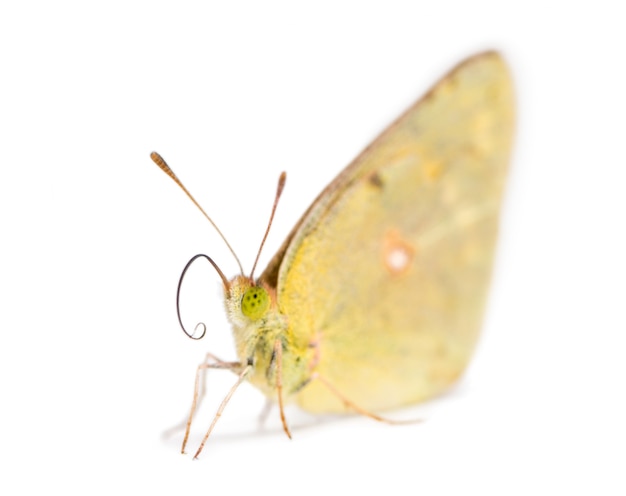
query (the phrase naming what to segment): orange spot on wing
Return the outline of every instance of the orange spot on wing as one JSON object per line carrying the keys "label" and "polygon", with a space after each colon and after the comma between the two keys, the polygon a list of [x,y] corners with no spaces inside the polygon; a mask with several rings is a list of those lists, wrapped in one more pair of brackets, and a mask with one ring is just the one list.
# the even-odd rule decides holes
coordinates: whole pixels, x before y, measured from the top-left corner
{"label": "orange spot on wing", "polygon": [[415,256],[416,248],[401,236],[398,230],[393,229],[388,231],[384,238],[383,247],[383,262],[387,270],[393,275],[401,275],[408,271]]}

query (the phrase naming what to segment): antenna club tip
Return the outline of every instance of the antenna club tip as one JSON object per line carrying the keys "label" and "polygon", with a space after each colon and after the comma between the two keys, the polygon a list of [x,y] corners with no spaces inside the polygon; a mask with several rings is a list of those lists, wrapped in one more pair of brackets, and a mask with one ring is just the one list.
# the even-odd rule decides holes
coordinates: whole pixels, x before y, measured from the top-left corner
{"label": "antenna club tip", "polygon": [[[182,187],[182,185],[166,162],[158,153],[153,151],[150,155],[151,158],[156,165],[167,174],[176,182]],[[184,191],[184,186],[183,189]]]}
{"label": "antenna club tip", "polygon": [[163,158],[155,151],[153,151],[150,153],[150,157],[154,163],[155,162],[160,167],[162,167],[165,162]]}
{"label": "antenna club tip", "polygon": [[286,181],[286,173],[284,170],[280,175],[277,188],[277,196],[280,197],[284,188]]}

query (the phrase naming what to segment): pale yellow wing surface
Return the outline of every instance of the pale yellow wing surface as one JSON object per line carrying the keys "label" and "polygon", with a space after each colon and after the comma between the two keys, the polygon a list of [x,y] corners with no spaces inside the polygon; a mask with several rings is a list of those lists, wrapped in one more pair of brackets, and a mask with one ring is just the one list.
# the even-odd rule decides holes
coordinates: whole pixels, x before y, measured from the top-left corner
{"label": "pale yellow wing surface", "polygon": [[[325,189],[298,224],[264,275],[267,280],[275,278],[279,309],[289,320],[289,337],[297,347],[309,342],[318,346],[319,354],[313,369],[355,403],[374,412],[420,401],[444,390],[464,371],[477,341],[489,285],[501,203],[513,133],[513,92],[508,70],[498,54],[490,52],[473,57],[457,67],[375,141]],[[321,383],[313,381],[298,393],[297,400],[302,407],[313,412],[345,410],[342,402]]]}

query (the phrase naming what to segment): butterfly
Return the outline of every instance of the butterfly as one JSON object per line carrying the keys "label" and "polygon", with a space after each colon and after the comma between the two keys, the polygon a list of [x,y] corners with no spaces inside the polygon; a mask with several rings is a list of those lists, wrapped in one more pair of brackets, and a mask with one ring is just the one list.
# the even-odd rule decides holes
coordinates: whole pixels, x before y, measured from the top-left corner
{"label": "butterfly", "polygon": [[[238,360],[229,363],[211,355],[197,368],[196,387],[183,445],[184,452],[199,397],[198,378],[205,369],[220,368],[233,371],[238,377],[219,409],[195,456],[197,457],[233,392],[246,379],[278,405],[285,432],[291,437],[284,413],[284,403],[291,400],[308,412],[357,412],[386,422],[378,413],[427,400],[447,390],[464,373],[478,340],[491,276],[501,208],[513,138],[514,116],[513,88],[510,74],[502,57],[497,52],[485,52],[464,60],[393,123],[319,194],[258,278],[242,273],[229,280],[206,254],[222,279],[227,315],[233,329]],[[160,156],[153,152],[152,158],[204,212]],[[285,182],[284,172],[279,181],[273,215]]]}

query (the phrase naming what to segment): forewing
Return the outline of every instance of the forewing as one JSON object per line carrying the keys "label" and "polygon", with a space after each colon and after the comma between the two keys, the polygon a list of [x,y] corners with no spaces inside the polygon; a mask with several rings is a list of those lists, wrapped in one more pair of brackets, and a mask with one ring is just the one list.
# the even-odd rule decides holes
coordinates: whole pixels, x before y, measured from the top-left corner
{"label": "forewing", "polygon": [[[420,401],[443,390],[459,377],[467,364],[478,338],[489,283],[497,232],[499,212],[511,146],[513,126],[513,96],[509,73],[499,54],[490,52],[473,57],[456,68],[388,129],[323,191],[293,232],[267,272],[277,276],[277,298],[280,311],[288,317],[293,344],[311,343],[319,352],[313,368],[345,396],[366,409],[382,410]],[[322,383],[314,381],[299,392],[298,402],[309,411],[338,411],[345,407]]]}

